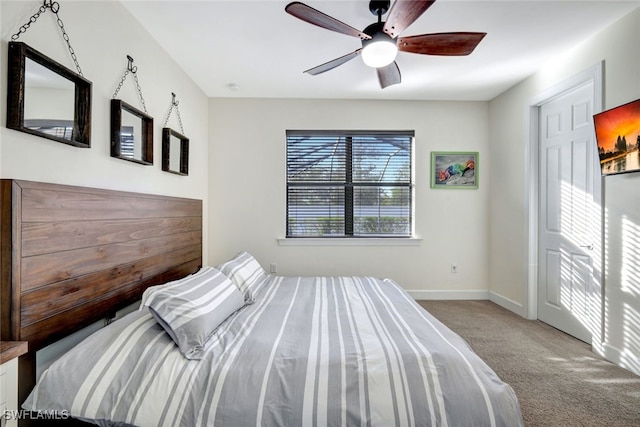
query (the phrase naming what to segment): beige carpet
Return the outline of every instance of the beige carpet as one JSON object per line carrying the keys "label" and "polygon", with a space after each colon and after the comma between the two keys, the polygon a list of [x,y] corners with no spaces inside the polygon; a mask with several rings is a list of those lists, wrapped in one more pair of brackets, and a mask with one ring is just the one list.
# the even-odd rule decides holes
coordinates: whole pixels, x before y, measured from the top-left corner
{"label": "beige carpet", "polygon": [[539,321],[529,321],[489,301],[420,301],[421,305],[449,327],[463,337],[480,356],[492,367],[502,380],[510,384],[517,394],[526,426],[640,426],[640,377],[610,363],[590,351],[590,346]]}

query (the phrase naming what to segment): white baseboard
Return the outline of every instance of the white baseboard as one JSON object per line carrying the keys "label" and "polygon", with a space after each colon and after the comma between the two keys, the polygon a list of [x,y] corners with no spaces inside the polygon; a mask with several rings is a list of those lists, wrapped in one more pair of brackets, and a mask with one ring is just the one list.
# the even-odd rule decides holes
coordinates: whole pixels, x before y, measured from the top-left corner
{"label": "white baseboard", "polygon": [[524,308],[522,304],[491,291],[483,290],[409,290],[408,293],[416,300],[489,300],[499,305],[504,308],[524,317]]}
{"label": "white baseboard", "polygon": [[491,291],[489,293],[489,300],[499,305],[504,308],[517,314],[523,317],[526,317],[524,308],[522,304],[514,301],[501,295]]}
{"label": "white baseboard", "polygon": [[485,290],[480,290],[476,291],[470,290],[408,290],[407,292],[416,300],[489,300],[489,292]]}
{"label": "white baseboard", "polygon": [[604,352],[603,357],[611,362],[636,374],[636,375],[640,375],[640,364],[638,361],[640,360],[639,355],[634,355],[629,352],[630,351],[622,350],[605,343],[604,342],[603,347]]}

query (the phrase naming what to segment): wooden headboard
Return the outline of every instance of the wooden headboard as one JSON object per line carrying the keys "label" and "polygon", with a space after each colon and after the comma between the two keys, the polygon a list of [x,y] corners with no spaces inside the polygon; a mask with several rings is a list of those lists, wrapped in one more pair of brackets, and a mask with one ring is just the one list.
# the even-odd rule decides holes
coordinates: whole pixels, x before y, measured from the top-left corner
{"label": "wooden headboard", "polygon": [[202,264],[202,201],[198,200],[91,188],[2,179],[0,183],[0,294],[0,331],[2,340],[28,341],[30,353],[20,359],[20,398],[25,398],[35,382],[35,351],[136,301],[147,287],[183,277],[196,271]]}

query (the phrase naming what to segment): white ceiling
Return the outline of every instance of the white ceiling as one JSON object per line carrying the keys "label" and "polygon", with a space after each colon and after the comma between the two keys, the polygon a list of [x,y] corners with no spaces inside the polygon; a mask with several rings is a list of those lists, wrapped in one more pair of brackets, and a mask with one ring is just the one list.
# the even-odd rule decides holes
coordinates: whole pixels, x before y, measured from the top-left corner
{"label": "white ceiling", "polygon": [[[182,67],[209,97],[321,98],[350,99],[445,100],[490,100],[639,6],[640,0],[617,1],[573,0],[544,1],[540,0],[439,0],[400,35],[405,36],[427,33],[461,31],[485,32],[489,33],[471,55],[466,57],[437,57],[400,52],[397,59],[402,75],[402,84],[380,89],[375,71],[364,65],[360,57],[318,76],[304,75],[303,71],[361,48],[360,40],[311,25],[284,12],[287,1],[269,0],[219,0],[197,1],[173,0],[121,0],[127,9]],[[359,30],[377,20],[368,10],[368,0],[350,0],[328,1],[311,0],[303,2]]]}

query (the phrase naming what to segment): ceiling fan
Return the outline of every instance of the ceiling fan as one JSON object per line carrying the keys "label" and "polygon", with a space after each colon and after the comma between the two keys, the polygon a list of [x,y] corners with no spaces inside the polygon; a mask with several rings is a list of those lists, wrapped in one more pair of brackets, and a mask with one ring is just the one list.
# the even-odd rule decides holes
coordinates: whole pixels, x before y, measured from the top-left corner
{"label": "ceiling fan", "polygon": [[[400,33],[413,23],[433,4],[436,0],[396,0],[390,8],[390,1],[371,0],[368,8],[379,20],[361,31],[298,1],[290,3],[284,8],[287,13],[304,21],[326,29],[361,39],[362,47],[350,53],[303,72],[313,75],[321,74],[347,62],[360,55],[368,66],[376,68],[380,86],[384,88],[401,82],[400,70],[395,60],[398,51],[429,55],[452,56],[462,56],[470,54],[487,33],[475,32],[458,32],[425,34],[405,37],[398,37]],[[381,17],[388,12],[385,22]]]}

